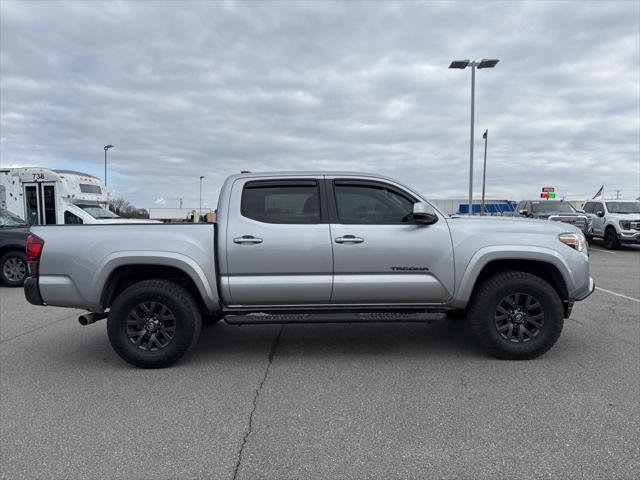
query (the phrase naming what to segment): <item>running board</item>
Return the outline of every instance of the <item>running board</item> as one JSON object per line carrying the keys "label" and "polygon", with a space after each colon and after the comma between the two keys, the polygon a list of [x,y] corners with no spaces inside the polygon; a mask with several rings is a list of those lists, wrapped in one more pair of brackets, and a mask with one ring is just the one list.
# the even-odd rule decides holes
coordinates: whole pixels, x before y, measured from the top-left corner
{"label": "running board", "polygon": [[279,314],[254,313],[243,315],[237,315],[231,314],[224,317],[225,322],[231,325],[262,324],[301,323],[346,323],[369,322],[404,322],[437,323],[442,321],[446,318],[446,314],[442,313],[427,313],[423,312],[413,313],[367,312],[369,313],[301,313]]}

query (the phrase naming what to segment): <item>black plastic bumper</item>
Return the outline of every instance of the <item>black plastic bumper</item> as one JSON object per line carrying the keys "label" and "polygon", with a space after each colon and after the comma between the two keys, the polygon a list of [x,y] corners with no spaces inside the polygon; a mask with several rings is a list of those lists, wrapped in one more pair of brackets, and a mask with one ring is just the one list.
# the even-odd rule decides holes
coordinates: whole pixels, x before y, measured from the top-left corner
{"label": "black plastic bumper", "polygon": [[29,277],[25,279],[24,286],[24,290],[25,296],[28,302],[34,305],[45,305],[41,297],[38,286],[38,282],[36,277]]}

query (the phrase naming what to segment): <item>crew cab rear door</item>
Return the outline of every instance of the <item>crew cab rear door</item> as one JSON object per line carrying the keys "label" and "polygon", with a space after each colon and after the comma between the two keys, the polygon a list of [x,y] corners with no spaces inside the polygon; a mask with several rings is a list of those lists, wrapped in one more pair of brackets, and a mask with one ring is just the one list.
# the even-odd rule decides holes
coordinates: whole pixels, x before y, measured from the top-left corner
{"label": "crew cab rear door", "polygon": [[327,196],[329,204],[331,236],[333,248],[334,280],[331,304],[440,304],[451,298],[454,286],[454,261],[452,244],[448,226],[445,219],[439,215],[439,221],[431,225],[416,224],[412,218],[413,204],[421,200],[400,186],[377,180],[333,177],[327,179]]}
{"label": "crew cab rear door", "polygon": [[226,231],[226,268],[221,273],[222,288],[228,288],[231,306],[252,305],[283,306],[326,304],[330,301],[332,282],[332,250],[326,208],[322,207],[325,195],[321,188],[321,178],[301,177],[302,178],[265,179],[239,178],[233,185],[230,198],[228,223]]}

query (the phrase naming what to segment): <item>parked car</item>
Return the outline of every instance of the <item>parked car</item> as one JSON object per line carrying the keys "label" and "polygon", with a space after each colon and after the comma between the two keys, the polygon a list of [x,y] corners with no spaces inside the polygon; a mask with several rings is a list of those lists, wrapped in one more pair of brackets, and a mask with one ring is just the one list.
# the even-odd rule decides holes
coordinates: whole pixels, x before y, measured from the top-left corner
{"label": "parked car", "polygon": [[575,226],[585,234],[589,229],[589,217],[583,213],[579,212],[568,202],[552,200],[524,200],[519,202],[514,213],[511,215],[527,218],[540,219],[567,223]]}
{"label": "parked car", "polygon": [[417,313],[466,311],[473,332],[490,355],[508,359],[529,359],[541,355],[554,345],[575,302],[586,298],[595,288],[590,275],[585,237],[576,227],[559,222],[535,222],[499,217],[451,217],[438,211],[415,191],[391,179],[368,174],[294,172],[274,174],[245,173],[227,178],[219,195],[217,224],[34,226],[26,248],[31,275],[25,283],[25,295],[32,304],[82,308],[90,311],[78,319],[84,325],[106,317],[108,337],[115,351],[130,364],[148,368],[169,366],[179,359],[197,342],[203,317],[226,317],[229,323],[311,322],[344,320],[397,321]]}
{"label": "parked car", "polygon": [[591,224],[591,228],[586,232],[586,236],[589,241],[594,237],[602,238],[606,249],[615,249],[619,248],[621,244],[640,244],[640,201],[606,200],[590,200],[585,203],[584,208],[585,213],[590,217]]}
{"label": "parked car", "polygon": [[25,253],[26,243],[29,232],[29,227],[23,219],[3,209],[0,209],[0,283],[12,287],[17,287],[22,286],[27,275],[27,266]]}

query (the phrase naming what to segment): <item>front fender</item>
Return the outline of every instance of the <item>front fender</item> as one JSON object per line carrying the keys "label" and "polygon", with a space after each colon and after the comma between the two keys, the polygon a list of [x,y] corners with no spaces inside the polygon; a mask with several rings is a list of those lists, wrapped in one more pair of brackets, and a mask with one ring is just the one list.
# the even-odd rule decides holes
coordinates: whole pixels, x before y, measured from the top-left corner
{"label": "front fender", "polygon": [[[570,295],[578,289],[573,272],[580,262],[576,259],[576,266],[571,265],[569,256],[565,257],[558,252],[550,248],[527,246],[489,246],[479,249],[471,258],[459,282],[454,299],[454,304],[458,307],[464,307],[470,299],[477,280],[484,267],[494,260],[521,260],[545,262],[554,266],[560,273]],[[568,250],[568,254],[574,253]]]}

